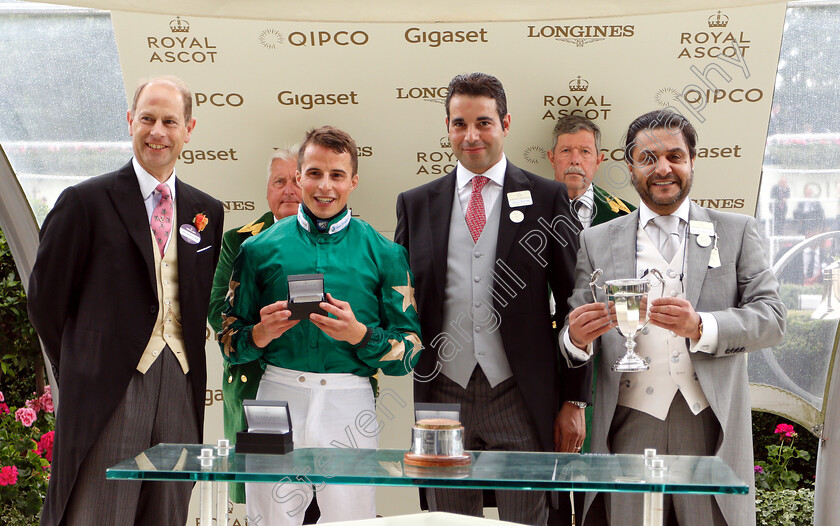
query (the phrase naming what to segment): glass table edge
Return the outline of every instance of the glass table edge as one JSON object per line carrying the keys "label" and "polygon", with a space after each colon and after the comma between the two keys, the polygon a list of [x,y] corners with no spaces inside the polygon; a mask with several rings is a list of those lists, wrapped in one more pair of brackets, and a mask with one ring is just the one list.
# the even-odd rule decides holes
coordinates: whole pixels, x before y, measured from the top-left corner
{"label": "glass table edge", "polygon": [[[220,473],[210,468],[206,471],[146,471],[135,469],[118,468],[119,464],[106,470],[106,478],[112,480],[141,480],[211,482],[302,483],[321,483],[399,487],[424,487],[558,491],[595,491],[697,494],[747,494],[750,488],[740,480],[741,484],[710,484],[670,483],[654,481],[612,482],[531,480],[512,480],[494,481],[457,478],[445,479],[406,475],[402,477],[386,476],[351,476],[304,474],[248,473]],[[197,449],[216,448],[212,445],[189,444],[188,447]],[[159,448],[169,446],[186,446],[183,444],[160,444],[149,449],[147,453]],[[386,448],[377,451],[388,453],[402,453],[406,451]],[[530,454],[558,455],[550,452],[524,452]],[[609,457],[638,455],[603,455]],[[468,453],[488,453],[483,451],[473,452]]]}
{"label": "glass table edge", "polygon": [[143,472],[109,469],[105,472],[108,480],[129,480],[213,482],[275,483],[279,482],[315,484],[324,483],[346,485],[367,485],[387,487],[426,487],[439,488],[525,490],[545,491],[616,492],[638,493],[725,494],[736,495],[749,493],[749,486],[731,486],[646,483],[624,483],[620,484],[587,482],[554,482],[550,481],[515,484],[508,481],[496,483],[485,481],[470,482],[464,479],[454,479],[449,483],[436,479],[413,478],[409,477],[401,478],[368,478],[306,475],[305,480],[293,480],[290,475],[281,476],[276,474],[249,474],[244,477],[240,474],[221,474],[214,472],[201,473],[195,472]]}

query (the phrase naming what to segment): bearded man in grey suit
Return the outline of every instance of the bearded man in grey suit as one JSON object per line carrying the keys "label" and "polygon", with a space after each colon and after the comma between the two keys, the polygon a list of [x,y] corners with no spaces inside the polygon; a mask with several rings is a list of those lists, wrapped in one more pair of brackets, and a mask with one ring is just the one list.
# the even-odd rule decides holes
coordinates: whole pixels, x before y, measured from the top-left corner
{"label": "bearded man in grey suit", "polygon": [[[561,336],[561,347],[571,367],[586,362],[595,353],[602,352],[597,379],[592,448],[594,453],[642,453],[645,448],[655,448],[659,454],[686,455],[719,455],[750,485],[750,496],[676,495],[664,498],[666,525],[755,525],[751,423],[746,352],[767,348],[783,338],[786,310],[778,295],[778,281],[770,270],[753,217],[705,209],[687,200],[693,178],[697,132],[684,117],[662,109],[640,116],[630,125],[626,137],[625,154],[632,181],[642,200],[638,211],[582,232],[575,274],[575,290],[569,301],[571,311]],[[624,353],[623,338],[612,329],[610,315],[602,302],[593,302],[589,286],[591,272],[602,268],[604,280],[639,277],[657,268],[665,279],[664,294],[657,285],[650,294],[649,326],[637,336],[638,352],[650,365],[649,371],[617,373],[609,368]],[[637,494],[588,494],[586,500],[583,525],[642,524],[642,496]]]}

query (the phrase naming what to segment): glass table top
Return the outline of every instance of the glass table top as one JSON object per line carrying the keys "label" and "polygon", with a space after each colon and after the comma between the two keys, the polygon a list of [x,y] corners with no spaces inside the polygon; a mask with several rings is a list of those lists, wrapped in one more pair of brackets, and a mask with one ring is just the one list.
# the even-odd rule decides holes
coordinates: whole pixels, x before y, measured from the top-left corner
{"label": "glass table top", "polygon": [[[508,489],[555,490],[746,494],[749,488],[719,457],[672,456],[662,455],[656,458],[664,460],[664,470],[648,469],[642,455],[588,455],[530,452],[470,451],[471,465],[458,468],[419,468],[405,465],[402,458],[406,450],[331,448],[301,448],[284,455],[236,454],[232,448],[228,456],[220,456],[220,451],[212,445],[159,444],[133,458],[128,459],[107,470],[108,479],[252,482],[286,482],[406,486]],[[200,460],[201,448],[212,449],[213,459]]]}

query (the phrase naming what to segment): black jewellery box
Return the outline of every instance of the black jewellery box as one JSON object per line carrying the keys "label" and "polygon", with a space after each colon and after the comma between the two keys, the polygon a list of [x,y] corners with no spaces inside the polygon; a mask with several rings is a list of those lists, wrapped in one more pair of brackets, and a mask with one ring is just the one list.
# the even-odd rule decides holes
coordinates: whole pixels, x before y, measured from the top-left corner
{"label": "black jewellery box", "polygon": [[282,401],[257,400],[244,400],[243,405],[249,430],[236,433],[236,453],[277,454],[285,454],[293,451],[293,436],[288,402]]}
{"label": "black jewellery box", "polygon": [[319,306],[320,302],[327,302],[324,290],[324,278],[323,274],[300,274],[298,275],[291,275],[287,277],[289,294],[288,303],[288,308],[291,312],[290,320],[295,320],[308,319],[311,313],[316,313],[325,316],[329,314]]}

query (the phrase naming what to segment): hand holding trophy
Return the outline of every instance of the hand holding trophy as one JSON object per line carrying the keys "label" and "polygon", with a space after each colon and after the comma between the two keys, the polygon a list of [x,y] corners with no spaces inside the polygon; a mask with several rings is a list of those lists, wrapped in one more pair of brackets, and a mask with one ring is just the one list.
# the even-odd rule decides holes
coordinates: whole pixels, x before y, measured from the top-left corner
{"label": "hand holding trophy", "polygon": [[[649,279],[620,279],[607,281],[601,286],[597,285],[597,281],[604,272],[600,269],[595,269],[590,278],[590,289],[593,295],[593,300],[597,302],[597,289],[603,289],[607,296],[607,304],[613,323],[618,331],[625,339],[625,353],[612,367],[612,371],[623,372],[638,372],[647,370],[649,367],[645,360],[638,356],[634,350],[636,346],[635,337],[649,322],[648,313],[648,293],[653,285]],[[655,277],[661,285],[664,294],[665,281],[659,271],[652,268],[648,274]]]}

